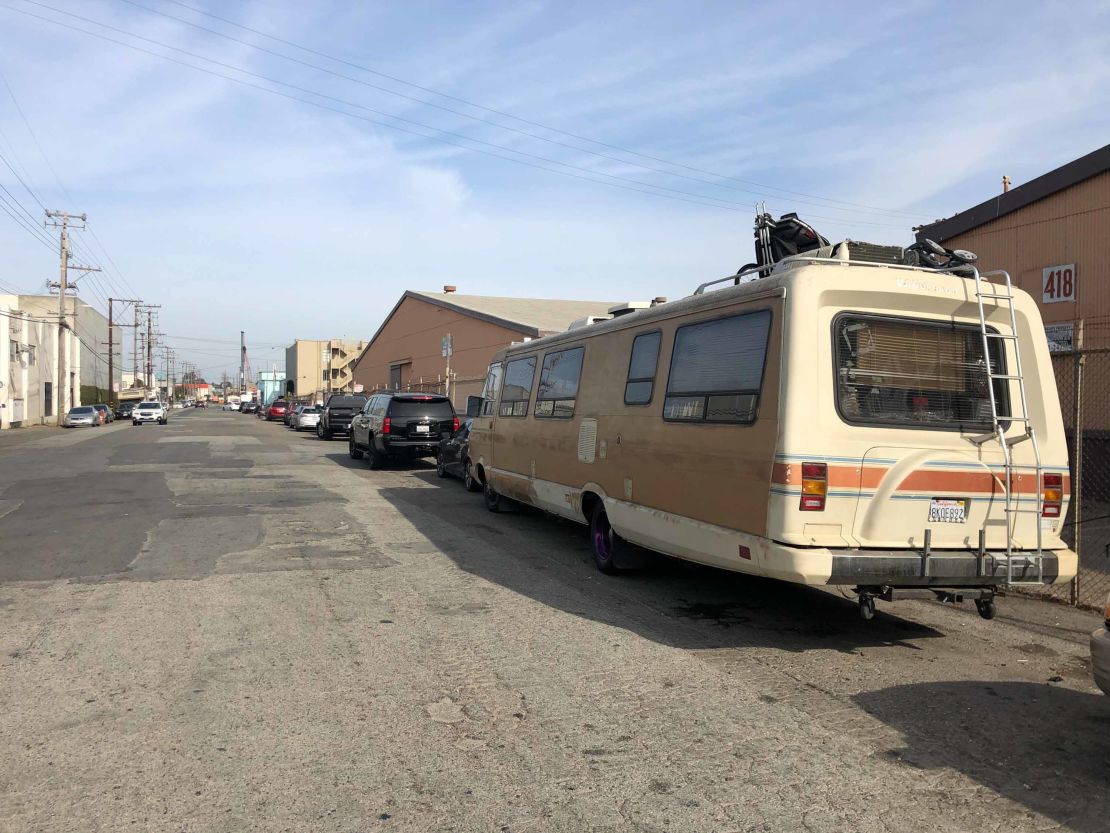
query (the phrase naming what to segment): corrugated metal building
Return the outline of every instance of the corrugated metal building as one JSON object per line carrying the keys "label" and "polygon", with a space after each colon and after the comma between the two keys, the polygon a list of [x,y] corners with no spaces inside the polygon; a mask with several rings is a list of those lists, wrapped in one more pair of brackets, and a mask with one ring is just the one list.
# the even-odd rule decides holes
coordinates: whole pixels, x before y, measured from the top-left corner
{"label": "corrugated metal building", "polygon": [[1058,351],[1079,347],[1110,347],[1110,144],[956,215],[921,227],[917,238],[931,238],[951,249],[966,249],[977,253],[981,270],[1004,269],[1010,273],[1015,284],[1038,300],[1052,348]]}

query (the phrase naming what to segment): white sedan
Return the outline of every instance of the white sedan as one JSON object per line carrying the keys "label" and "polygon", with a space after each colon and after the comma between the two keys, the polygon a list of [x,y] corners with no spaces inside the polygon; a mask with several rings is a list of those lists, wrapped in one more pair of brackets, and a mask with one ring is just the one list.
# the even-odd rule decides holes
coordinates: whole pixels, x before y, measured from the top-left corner
{"label": "white sedan", "polygon": [[143,401],[132,412],[132,421],[133,425],[137,425],[148,422],[156,422],[163,425],[167,424],[168,418],[168,413],[163,406],[161,402],[155,401]]}
{"label": "white sedan", "polygon": [[1090,643],[1092,662],[1092,670],[1094,681],[1103,692],[1110,695],[1110,598],[1108,598],[1105,614],[1106,621],[1104,627],[1097,630],[1092,634]]}

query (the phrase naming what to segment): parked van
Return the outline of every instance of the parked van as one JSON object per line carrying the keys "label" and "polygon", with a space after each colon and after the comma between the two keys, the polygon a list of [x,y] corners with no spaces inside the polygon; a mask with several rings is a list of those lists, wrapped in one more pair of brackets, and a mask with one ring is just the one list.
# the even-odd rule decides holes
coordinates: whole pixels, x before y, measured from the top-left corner
{"label": "parked van", "polygon": [[993,283],[970,266],[949,270],[854,260],[849,242],[730,276],[724,289],[704,285],[693,295],[513,346],[494,357],[470,437],[470,453],[489,508],[498,511],[508,498],[590,526],[595,563],[605,573],[620,569],[622,540],[706,565],[810,585],[842,585],[855,588],[864,618],[873,616],[875,598],[938,597],[952,601],[974,598],[983,617],[993,618],[995,592],[1011,585],[1065,583],[1075,575],[1078,558],[1059,538],[1070,492],[1068,455],[1057,392],[1042,321],[1034,301],[1000,274]]}

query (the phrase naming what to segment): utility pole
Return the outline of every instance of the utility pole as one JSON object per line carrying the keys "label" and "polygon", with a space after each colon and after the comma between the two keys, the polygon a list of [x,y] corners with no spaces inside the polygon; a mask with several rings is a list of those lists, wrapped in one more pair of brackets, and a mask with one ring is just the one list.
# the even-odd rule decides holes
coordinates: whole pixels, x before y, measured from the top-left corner
{"label": "utility pole", "polygon": [[[56,416],[59,425],[67,412],[66,389],[67,385],[66,348],[65,332],[69,327],[67,321],[66,299],[70,288],[68,276],[70,253],[68,230],[71,222],[79,222],[83,225],[74,227],[83,229],[87,218],[86,214],[72,215],[63,211],[47,211],[46,216],[49,221],[45,225],[61,229],[60,236],[60,269],[57,287],[59,292],[59,310],[57,356],[57,367]],[[100,270],[94,267],[74,266],[72,268],[86,273]]]}
{"label": "utility pole", "polygon": [[[113,408],[114,366],[114,325],[113,304],[118,302],[123,304],[130,303],[137,305],[140,301],[136,299],[117,299],[108,297],[108,390],[107,403],[109,408]],[[121,341],[121,374],[123,365],[122,348],[122,338]],[[115,399],[118,403],[118,395]]]}
{"label": "utility pole", "polygon": [[245,392],[245,358],[246,354],[245,339],[245,331],[241,331],[241,356],[239,376],[239,392],[240,398]]}
{"label": "utility pole", "polygon": [[[145,377],[144,381],[146,388],[157,393],[157,388],[154,378],[154,350],[153,311],[160,308],[160,305],[148,304],[141,304],[141,310],[137,308],[137,312],[146,313],[145,354]],[[137,329],[139,324],[139,313],[136,317]]]}

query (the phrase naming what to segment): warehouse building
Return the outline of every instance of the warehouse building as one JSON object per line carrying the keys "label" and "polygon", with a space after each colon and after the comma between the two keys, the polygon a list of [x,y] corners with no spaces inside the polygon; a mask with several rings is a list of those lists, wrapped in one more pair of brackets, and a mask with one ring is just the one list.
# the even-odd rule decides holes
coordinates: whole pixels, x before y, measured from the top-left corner
{"label": "warehouse building", "polygon": [[1010,273],[1015,285],[1032,295],[1039,305],[1052,350],[1062,352],[1081,347],[1110,347],[1110,144],[1085,156],[946,219],[919,227],[916,236],[935,240],[950,249],[966,249],[977,253],[981,270],[1004,269]]}
{"label": "warehouse building", "polygon": [[1044,320],[1068,442],[1073,487],[1063,538],[1079,552],[1079,575],[1066,592],[1068,601],[1102,606],[1110,589],[1106,555],[1110,550],[1110,144],[954,216],[919,228],[917,237],[933,239],[951,249],[966,249],[978,254],[980,270],[1008,270],[1015,284],[1035,298]]}
{"label": "warehouse building", "polygon": [[456,294],[454,286],[446,286],[442,293],[406,290],[353,365],[353,379],[364,391],[421,389],[432,392],[448,392],[458,410],[464,409],[467,395],[479,394],[491,356],[512,343],[567,330],[573,322],[592,316],[605,316],[615,302],[530,299]]}

